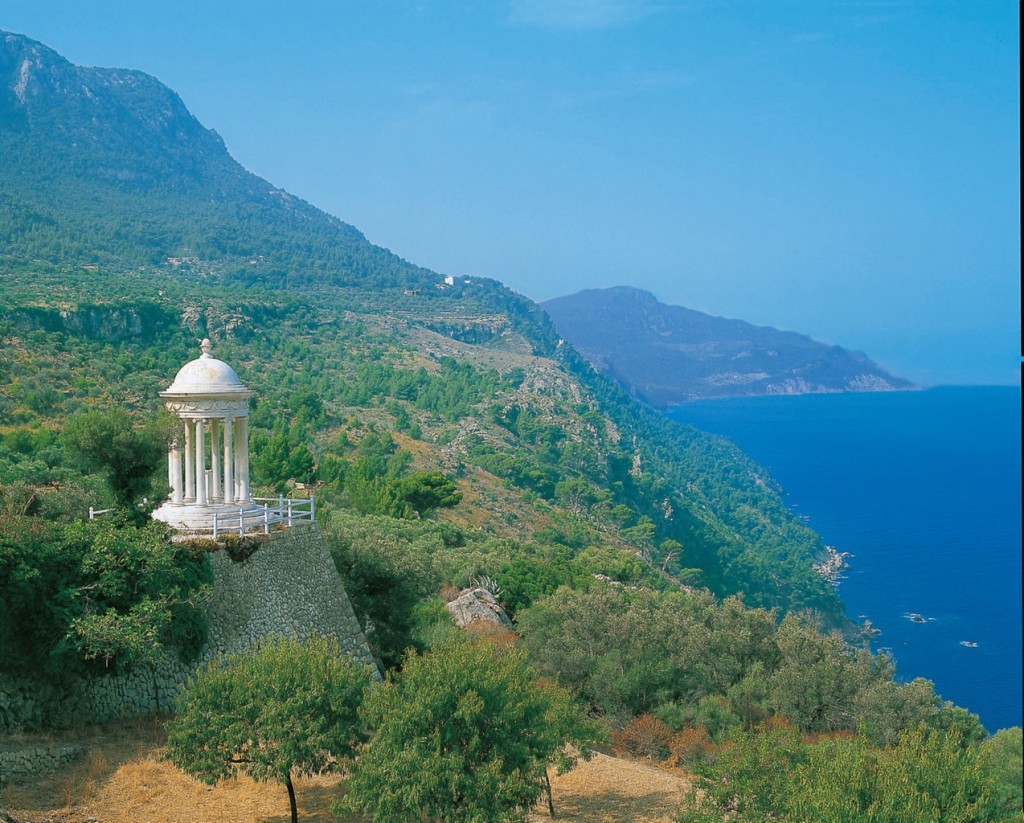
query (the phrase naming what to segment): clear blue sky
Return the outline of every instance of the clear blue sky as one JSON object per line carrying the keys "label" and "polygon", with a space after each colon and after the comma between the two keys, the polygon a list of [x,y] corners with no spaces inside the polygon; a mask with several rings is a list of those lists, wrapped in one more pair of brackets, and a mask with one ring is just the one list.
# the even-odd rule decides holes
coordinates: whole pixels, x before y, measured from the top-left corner
{"label": "clear blue sky", "polygon": [[185,0],[2,0],[0,26],[44,42],[77,64],[140,68],[170,85],[245,167],[358,227],[374,242],[445,274],[492,276],[538,301],[589,287],[629,284],[649,289],[667,302],[807,334],[865,352],[897,373],[926,384],[1018,382],[1020,317],[1018,6],[1011,0],[907,2],[806,0],[657,2],[602,0],[509,0],[505,2]]}

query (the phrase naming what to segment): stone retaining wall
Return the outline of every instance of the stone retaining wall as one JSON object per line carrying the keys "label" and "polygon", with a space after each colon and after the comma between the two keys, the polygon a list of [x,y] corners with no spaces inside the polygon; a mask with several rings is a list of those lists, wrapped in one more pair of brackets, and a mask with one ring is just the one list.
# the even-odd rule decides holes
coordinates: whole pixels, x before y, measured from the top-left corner
{"label": "stone retaining wall", "polygon": [[76,760],[84,754],[85,747],[78,744],[64,744],[66,745],[32,746],[13,748],[0,748],[0,786],[10,777],[16,775],[55,771]]}
{"label": "stone retaining wall", "polygon": [[211,554],[215,582],[214,595],[209,608],[209,638],[203,653],[204,661],[220,654],[231,654],[251,648],[266,635],[292,635],[301,639],[313,632],[337,637],[343,651],[370,665],[373,660],[343,585],[318,526],[313,525],[270,534],[268,545],[262,547],[244,562],[233,562],[224,551]]}
{"label": "stone retaining wall", "polygon": [[375,665],[341,580],[316,523],[274,533],[247,559],[234,563],[224,550],[212,553],[213,595],[208,606],[209,636],[196,664],[183,665],[175,659],[165,659],[155,666],[141,667],[128,675],[69,681],[60,685],[40,684],[31,680],[0,675],[0,733],[43,726],[65,727],[80,723],[132,718],[170,711],[179,687],[189,679],[196,667],[221,654],[234,654],[254,647],[267,635],[290,635],[303,638],[313,633],[335,636],[345,652],[370,665]]}

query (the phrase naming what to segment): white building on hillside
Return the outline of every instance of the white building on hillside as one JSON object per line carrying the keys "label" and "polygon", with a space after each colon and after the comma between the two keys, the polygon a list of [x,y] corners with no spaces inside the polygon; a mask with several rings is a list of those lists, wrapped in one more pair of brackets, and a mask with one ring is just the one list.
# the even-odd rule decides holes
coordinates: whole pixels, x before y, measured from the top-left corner
{"label": "white building on hillside", "polygon": [[248,439],[248,402],[252,392],[243,385],[232,368],[210,354],[211,344],[207,338],[201,342],[201,356],[181,367],[170,387],[160,393],[166,406],[179,419],[179,426],[168,452],[168,479],[171,490],[170,499],[154,512],[153,516],[178,529],[189,531],[209,531],[213,529],[215,512],[223,519],[229,516],[244,517],[262,512],[263,507],[255,505],[250,498]]}

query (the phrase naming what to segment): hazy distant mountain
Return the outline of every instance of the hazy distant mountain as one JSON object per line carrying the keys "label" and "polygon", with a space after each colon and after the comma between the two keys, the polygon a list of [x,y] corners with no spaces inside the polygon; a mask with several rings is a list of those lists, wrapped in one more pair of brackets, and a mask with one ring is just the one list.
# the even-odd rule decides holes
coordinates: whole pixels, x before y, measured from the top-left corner
{"label": "hazy distant mountain", "polygon": [[682,307],[662,304],[652,293],[630,287],[586,290],[542,303],[561,335],[594,364],[637,396],[655,407],[664,407],[699,398],[758,395],[901,390],[915,388],[909,381],[893,376],[861,353],[817,342],[804,335],[708,315]]}

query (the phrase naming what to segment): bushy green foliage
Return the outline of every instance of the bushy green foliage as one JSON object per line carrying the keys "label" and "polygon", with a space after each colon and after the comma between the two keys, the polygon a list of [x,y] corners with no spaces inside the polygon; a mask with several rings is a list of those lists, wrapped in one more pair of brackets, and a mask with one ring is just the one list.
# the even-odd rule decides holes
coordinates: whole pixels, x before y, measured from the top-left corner
{"label": "bushy green foliage", "polygon": [[436,646],[441,645],[455,634],[461,631],[447,607],[447,603],[439,596],[426,601],[422,601],[413,609],[411,638],[415,648],[419,651],[426,651]]}
{"label": "bushy green foliage", "polygon": [[983,749],[966,741],[958,730],[927,730],[921,727],[904,730],[894,745],[877,748],[863,734],[847,734],[806,740],[790,727],[775,724],[735,733],[732,740],[701,766],[706,778],[698,787],[705,795],[701,802],[693,798],[689,810],[680,815],[680,823],[721,820],[724,814],[736,821],[762,821],[768,819],[822,823],[865,821],[869,823],[929,823],[940,820],[961,823],[1020,820],[1021,810],[1001,801],[996,790],[996,778]]}
{"label": "bushy green foliage", "polygon": [[419,603],[438,590],[441,581],[429,555],[410,550],[409,543],[362,520],[335,513],[323,523],[322,528],[336,566],[344,580],[346,591],[363,628],[370,647],[385,667],[390,668],[398,665],[405,650],[413,644],[414,611]]}
{"label": "bushy green foliage", "polygon": [[143,528],[121,527],[111,519],[61,524],[35,518],[2,515],[0,519],[0,651],[6,670],[53,677],[71,671],[109,671],[155,660],[165,648],[176,649],[183,659],[194,658],[205,638],[204,596],[211,573],[206,555],[169,542],[163,525],[151,522]]}
{"label": "bushy green foliage", "polygon": [[574,561],[572,549],[556,543],[536,548],[527,546],[521,555],[514,556],[505,561],[494,577],[502,592],[502,603],[512,616],[542,596],[552,594],[561,586],[573,588],[587,588],[591,579],[580,563]]}
{"label": "bushy green foliage", "polygon": [[805,733],[857,728],[859,719],[855,716],[856,696],[874,685],[891,680],[894,668],[890,659],[883,654],[873,655],[865,649],[851,650],[838,633],[822,633],[819,626],[802,621],[790,614],[781,623],[774,639],[780,655],[778,666],[769,677],[769,703],[772,709],[787,718]]}
{"label": "bushy green foliage", "polygon": [[905,729],[921,724],[938,732],[953,728],[966,740],[975,744],[985,736],[978,717],[939,699],[929,681],[917,680],[902,686],[893,681],[894,665],[888,656],[849,646],[837,633],[823,633],[819,626],[790,614],[777,626],[774,613],[746,607],[736,597],[720,601],[702,592],[636,590],[600,585],[583,592],[562,588],[519,611],[518,625],[533,663],[545,675],[555,677],[581,694],[597,712],[625,718],[649,711],[676,728],[702,726],[718,742],[739,726],[749,728],[770,716],[780,716],[802,733],[858,730],[876,744],[893,744]]}
{"label": "bushy green foliage", "polygon": [[395,498],[403,513],[410,510],[415,516],[428,515],[438,509],[453,507],[461,501],[462,496],[453,480],[439,472],[433,471],[417,471],[399,479],[395,486]]}
{"label": "bushy green foliage", "polygon": [[327,458],[320,476],[329,484],[327,492],[354,509],[364,514],[377,514],[399,518],[416,518],[429,515],[437,509],[455,506],[462,498],[454,480],[436,471],[409,471],[411,456],[408,451],[399,449],[393,437],[387,433],[381,434],[371,430],[360,440],[353,460]]}
{"label": "bushy green foliage", "polygon": [[288,481],[308,483],[315,479],[315,462],[312,452],[304,440],[300,431],[295,428],[289,431],[281,427],[269,436],[259,433],[255,434],[251,441],[251,472],[252,482],[262,486],[268,486],[280,493],[285,491]]}
{"label": "bushy green foliage", "polygon": [[260,781],[274,780],[287,786],[293,823],[298,820],[292,775],[338,770],[346,758],[354,754],[365,734],[358,713],[365,687],[372,681],[369,670],[342,653],[335,638],[312,637],[301,643],[293,638],[268,639],[256,651],[214,661],[199,671],[177,700],[175,717],[167,723],[168,755],[173,764],[210,785],[241,773]]}
{"label": "bushy green foliage", "polygon": [[673,702],[689,705],[709,693],[719,692],[739,681],[754,662],[770,663],[776,651],[770,642],[774,621],[772,613],[755,610],[739,610],[740,618],[729,623],[720,616],[724,610],[709,594],[622,589],[601,585],[584,592],[563,588],[519,612],[519,626],[532,659],[543,674],[557,677],[587,699],[596,710],[615,715],[636,715]]}
{"label": "bushy green foliage", "polygon": [[[60,435],[71,454],[83,460],[87,469],[93,468],[106,472],[119,511],[141,525],[147,519],[148,514],[167,493],[167,483],[156,482],[154,476],[156,469],[166,456],[169,429],[166,417],[154,416],[144,427],[136,427],[127,412],[119,407],[103,411],[84,412],[69,419]],[[140,509],[140,504],[147,495],[151,503]]]}
{"label": "bushy green foliage", "polygon": [[[471,413],[479,403],[494,396],[500,389],[509,385],[509,381],[493,370],[478,369],[469,363],[461,363],[450,357],[442,357],[437,360],[438,370],[430,373],[426,368],[405,369],[375,360],[363,363],[345,387],[342,397],[349,404],[365,405],[388,398],[406,402],[412,409],[424,411],[443,421],[455,421]],[[399,416],[404,417],[402,429],[412,427],[407,412],[400,411]]]}
{"label": "bushy green foliage", "polygon": [[568,693],[554,684],[539,684],[525,663],[524,655],[514,647],[502,649],[484,641],[476,644],[455,635],[423,655],[408,655],[399,674],[391,674],[383,687],[368,694],[364,714],[374,733],[367,748],[352,766],[347,804],[378,821],[399,823],[426,818],[453,821],[520,821],[543,791],[549,762],[567,769],[575,758],[567,743],[585,754],[597,731],[573,705]]}
{"label": "bushy green foliage", "polygon": [[494,579],[501,590],[500,601],[512,614],[542,595],[555,591],[561,584],[587,590],[595,581],[592,575],[608,569],[612,558],[639,563],[631,553],[611,551],[578,552],[560,543],[517,541],[481,530],[460,528],[441,520],[407,520],[378,516],[360,516],[346,509],[332,509],[323,513],[322,529],[372,649],[388,666],[397,664],[404,649],[418,645],[410,634],[413,624],[409,620],[418,601],[437,592],[444,582],[462,588],[482,573]]}
{"label": "bushy green foliage", "polygon": [[987,768],[993,779],[992,791],[1000,809],[1008,813],[1020,813],[1024,808],[1024,744],[1021,726],[1001,730],[981,744],[981,748],[986,761]]}

